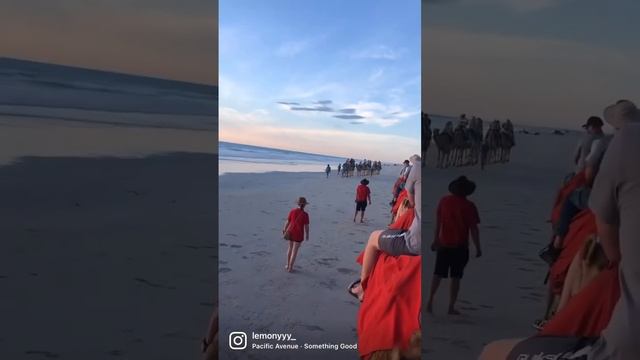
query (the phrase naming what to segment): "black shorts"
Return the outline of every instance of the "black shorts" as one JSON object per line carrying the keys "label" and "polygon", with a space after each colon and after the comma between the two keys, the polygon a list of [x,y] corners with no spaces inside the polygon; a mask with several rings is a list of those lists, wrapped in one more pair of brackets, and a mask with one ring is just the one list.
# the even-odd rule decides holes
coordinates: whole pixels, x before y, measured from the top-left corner
{"label": "black shorts", "polygon": [[356,211],[365,211],[367,206],[367,201],[356,201]]}
{"label": "black shorts", "polygon": [[406,245],[406,241],[405,237],[406,231],[404,230],[384,230],[381,234],[378,240],[380,250],[388,254],[393,256],[408,255],[415,255],[409,249]]}
{"label": "black shorts", "polygon": [[444,278],[448,278],[450,273],[450,277],[459,279],[463,277],[464,269],[468,262],[469,258],[469,248],[438,248],[435,265],[434,275]]}
{"label": "black shorts", "polygon": [[536,336],[524,340],[516,345],[512,351],[508,355],[507,360],[539,359],[574,360],[587,360],[589,355],[596,347],[597,338],[554,337],[548,336]]}

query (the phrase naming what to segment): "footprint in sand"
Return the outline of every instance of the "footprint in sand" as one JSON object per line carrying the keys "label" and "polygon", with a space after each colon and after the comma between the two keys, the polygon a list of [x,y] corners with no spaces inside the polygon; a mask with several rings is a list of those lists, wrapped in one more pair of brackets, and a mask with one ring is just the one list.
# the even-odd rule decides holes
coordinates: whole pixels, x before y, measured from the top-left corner
{"label": "footprint in sand", "polygon": [[335,280],[333,279],[328,280],[330,281],[324,281],[319,283],[320,286],[330,290],[337,288],[337,284]]}
{"label": "footprint in sand", "polygon": [[456,347],[461,348],[468,350],[472,349],[471,348],[471,346],[466,341],[462,340],[454,340],[450,343]]}
{"label": "footprint in sand", "polygon": [[233,269],[226,267],[222,267],[224,268],[219,268],[218,272],[221,273],[225,273],[233,271],[231,270]]}
{"label": "footprint in sand", "polygon": [[447,337],[433,336],[429,338],[436,341],[449,342],[451,339]]}
{"label": "footprint in sand", "polygon": [[535,288],[531,286],[518,286],[517,288],[521,290],[534,290]]}
{"label": "footprint in sand", "polygon": [[354,269],[342,268],[338,268],[337,271],[343,274],[348,274],[346,275],[353,274],[357,274],[357,271],[353,270]]}
{"label": "footprint in sand", "polygon": [[528,296],[521,296],[521,299],[528,300],[532,302],[539,303],[541,302],[541,299],[539,298]]}
{"label": "footprint in sand", "polygon": [[459,318],[453,321],[454,324],[465,325],[477,325],[477,323],[473,321],[467,319],[461,318]]}
{"label": "footprint in sand", "polygon": [[479,309],[475,307],[471,306],[465,306],[461,307],[462,310],[471,311],[478,311]]}
{"label": "footprint in sand", "polygon": [[53,352],[47,351],[40,351],[32,350],[29,350],[25,351],[25,354],[30,355],[41,355],[45,357],[46,358],[58,358],[61,356],[58,354]]}
{"label": "footprint in sand", "polygon": [[242,245],[232,245],[229,247],[234,248],[242,248]]}
{"label": "footprint in sand", "polygon": [[229,245],[225,243],[220,243],[219,246],[223,247],[227,247]]}
{"label": "footprint in sand", "polygon": [[125,355],[124,354],[124,352],[120,350],[112,350],[106,353],[106,354],[111,356],[118,357]]}
{"label": "footprint in sand", "polygon": [[258,251],[256,251],[249,253],[252,255],[254,255],[262,257],[272,254],[270,252],[262,250]]}
{"label": "footprint in sand", "polygon": [[314,325],[307,325],[301,324],[303,325],[299,325],[309,331],[325,331],[322,327]]}
{"label": "footprint in sand", "polygon": [[242,256],[242,259],[248,259],[248,257],[246,256]]}
{"label": "footprint in sand", "polygon": [[227,233],[229,234],[225,234],[225,236],[238,237],[238,235],[233,233]]}

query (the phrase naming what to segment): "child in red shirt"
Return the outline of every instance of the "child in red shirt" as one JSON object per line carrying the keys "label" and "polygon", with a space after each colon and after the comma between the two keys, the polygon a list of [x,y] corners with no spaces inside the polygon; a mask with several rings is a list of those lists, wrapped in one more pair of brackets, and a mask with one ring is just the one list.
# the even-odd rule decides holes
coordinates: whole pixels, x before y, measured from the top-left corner
{"label": "child in red shirt", "polygon": [[287,255],[287,264],[285,268],[286,272],[291,272],[300,246],[306,235],[306,240],[309,241],[309,215],[303,210],[308,203],[305,197],[300,197],[297,202],[298,206],[297,208],[291,210],[288,216],[287,221],[283,230],[283,234],[285,238],[289,243]]}
{"label": "child in red shirt", "polygon": [[367,199],[370,206],[371,204],[370,190],[368,187],[369,181],[366,179],[362,179],[356,190],[356,196],[355,200],[356,204],[356,210],[354,216],[353,222],[356,222],[356,217],[361,210],[361,215],[360,222],[363,223],[364,216],[365,210],[367,206]]}
{"label": "child in red shirt", "polygon": [[453,315],[459,314],[455,307],[460,285],[460,281],[463,276],[464,269],[469,259],[469,233],[476,249],[476,258],[481,256],[478,225],[480,221],[477,209],[474,203],[466,198],[475,191],[475,184],[463,175],[449,184],[450,195],[446,195],[440,200],[437,211],[437,217],[434,242],[431,247],[437,254],[434,274],[431,286],[431,290],[426,311],[432,312],[433,299],[442,278],[446,278],[450,275],[452,279],[448,314]]}

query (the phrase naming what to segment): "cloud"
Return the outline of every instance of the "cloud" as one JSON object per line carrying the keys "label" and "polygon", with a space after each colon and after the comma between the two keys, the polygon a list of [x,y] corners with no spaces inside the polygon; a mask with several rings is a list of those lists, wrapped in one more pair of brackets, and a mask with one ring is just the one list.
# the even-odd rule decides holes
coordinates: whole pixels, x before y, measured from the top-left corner
{"label": "cloud", "polygon": [[344,114],[355,114],[356,110],[357,109],[349,108],[344,108],[346,109],[341,109],[337,111]]}
{"label": "cloud", "polygon": [[361,125],[366,123],[362,121],[361,121],[351,121],[350,124],[355,125]]}
{"label": "cloud", "polygon": [[295,102],[290,102],[280,101],[282,102],[277,102],[278,104],[287,105],[300,105],[299,103]]}
{"label": "cloud", "polygon": [[346,120],[353,119],[364,119],[364,117],[359,115],[335,115],[332,117],[343,119],[348,119]]}
{"label": "cloud", "polygon": [[335,111],[330,107],[324,106],[319,106],[315,107],[290,107],[290,110],[295,111],[312,111],[327,112],[331,112]]}
{"label": "cloud", "polygon": [[[255,145],[345,157],[364,157],[389,161],[395,161],[406,158],[409,154],[418,153],[420,149],[420,141],[419,136],[409,137],[387,134],[369,133],[365,131],[350,131],[331,129],[315,129],[307,126],[298,128],[289,126],[283,126],[280,122],[273,120],[268,112],[260,111],[244,113],[232,108],[221,107],[219,111],[220,126],[219,135],[221,141]],[[360,125],[365,124],[354,121],[354,125]]]}
{"label": "cloud", "polygon": [[314,102],[317,104],[321,104],[325,105],[332,104],[332,100],[322,100]]}
{"label": "cloud", "polygon": [[352,58],[361,59],[375,59],[390,60],[394,60],[398,59],[403,51],[391,48],[385,45],[376,45],[356,52],[352,54]]}
{"label": "cloud", "polygon": [[286,42],[280,45],[276,51],[276,55],[282,57],[292,57],[302,52],[308,48],[311,42],[307,40],[303,40],[301,41],[292,41]]}
{"label": "cloud", "polygon": [[378,69],[377,69],[369,76],[368,81],[370,82],[374,82],[378,80],[383,76],[384,72],[384,70],[380,68]]}

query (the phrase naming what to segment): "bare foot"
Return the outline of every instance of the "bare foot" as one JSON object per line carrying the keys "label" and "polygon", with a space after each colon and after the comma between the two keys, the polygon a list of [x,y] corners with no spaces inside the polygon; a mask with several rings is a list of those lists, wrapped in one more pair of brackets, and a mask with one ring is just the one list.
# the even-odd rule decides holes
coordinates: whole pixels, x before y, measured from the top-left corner
{"label": "bare foot", "polygon": [[362,302],[364,297],[364,292],[362,286],[359,284],[358,284],[351,289],[351,292],[355,295],[356,295],[359,301]]}

